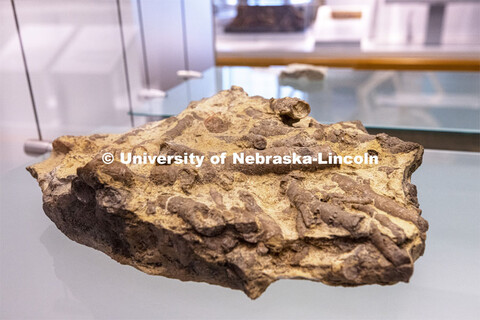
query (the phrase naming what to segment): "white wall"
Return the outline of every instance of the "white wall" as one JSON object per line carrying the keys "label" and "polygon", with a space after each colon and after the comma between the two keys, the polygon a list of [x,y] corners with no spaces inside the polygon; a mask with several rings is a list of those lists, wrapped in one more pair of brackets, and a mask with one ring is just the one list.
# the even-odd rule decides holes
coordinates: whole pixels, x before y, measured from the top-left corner
{"label": "white wall", "polygon": [[[116,0],[15,0],[29,70],[40,123],[44,139],[52,140],[60,135],[71,134],[89,134],[101,128],[130,126],[129,105]],[[214,65],[212,8],[210,0],[139,0],[143,8],[149,73],[153,88],[167,90],[181,82],[175,73],[186,68],[181,6],[181,1],[185,1],[186,29],[190,34],[186,37],[190,69],[201,71]],[[37,138],[32,108],[10,0],[0,0],[0,94],[1,172],[24,159],[23,142],[28,138]],[[128,78],[130,83],[133,108],[138,108],[143,102],[137,95],[146,86],[138,15],[137,0],[120,0],[127,56]],[[8,161],[7,148],[16,150]],[[136,125],[141,124],[146,119],[136,117]]]}

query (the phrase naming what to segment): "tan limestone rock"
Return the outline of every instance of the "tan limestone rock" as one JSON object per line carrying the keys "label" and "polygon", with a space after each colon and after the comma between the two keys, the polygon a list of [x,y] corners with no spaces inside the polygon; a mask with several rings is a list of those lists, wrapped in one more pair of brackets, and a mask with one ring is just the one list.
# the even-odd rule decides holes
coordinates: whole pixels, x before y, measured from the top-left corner
{"label": "tan limestone rock", "polygon": [[[423,254],[428,224],[420,215],[415,186],[410,183],[410,176],[421,163],[423,150],[422,146],[382,134],[370,136],[360,122],[343,122],[323,126],[308,115],[311,107],[301,99],[289,98],[268,100],[258,96],[250,97],[238,86],[208,98],[193,102],[178,116],[147,124],[123,134],[109,134],[74,137],[64,136],[54,140],[51,158],[27,168],[38,181],[43,193],[44,211],[63,233],[73,240],[102,251],[122,264],[128,264],[147,273],[190,281],[202,281],[244,291],[250,298],[257,298],[274,280],[290,278],[314,280],[331,285],[354,286],[369,284],[387,285],[410,280],[414,261]],[[329,154],[339,156],[368,154],[378,156],[378,164],[233,164],[234,154],[269,156],[318,155],[326,162]],[[137,155],[182,156],[192,154],[206,157],[202,164],[125,164],[120,161],[121,152]],[[225,164],[211,164],[209,158],[226,152]],[[108,152],[116,159],[110,164],[104,164],[101,156]]]}

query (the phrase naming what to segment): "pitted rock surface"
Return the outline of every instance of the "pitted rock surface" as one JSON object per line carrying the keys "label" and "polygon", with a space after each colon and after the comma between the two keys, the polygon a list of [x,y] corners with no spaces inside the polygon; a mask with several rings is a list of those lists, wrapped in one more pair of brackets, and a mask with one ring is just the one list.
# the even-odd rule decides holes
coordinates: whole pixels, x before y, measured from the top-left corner
{"label": "pitted rock surface", "polygon": [[[99,134],[88,136],[64,136],[54,140],[51,158],[27,168],[38,181],[43,193],[44,211],[63,233],[73,240],[102,251],[122,264],[128,264],[149,274],[160,275],[185,281],[201,281],[244,291],[251,298],[258,298],[273,281],[291,278],[319,281],[329,285],[355,286],[369,284],[392,285],[400,281],[408,282],[412,274],[414,261],[423,254],[428,224],[421,216],[415,187],[410,181],[411,175],[422,162],[423,148],[419,145],[382,134],[370,136],[360,122],[346,122],[324,125],[309,117],[310,105],[296,98],[266,99],[258,96],[250,97],[239,87],[233,87],[208,98],[193,102],[178,116],[147,124],[123,134]],[[294,150],[297,154],[378,155],[379,165],[272,165],[233,165],[230,158],[233,153],[272,155],[291,154]],[[186,153],[209,156],[227,152],[227,164],[214,166],[206,159],[200,168],[193,165],[124,164],[120,162],[120,152],[131,152],[135,155],[182,155]],[[115,155],[115,162],[107,165],[100,159],[106,151]]]}

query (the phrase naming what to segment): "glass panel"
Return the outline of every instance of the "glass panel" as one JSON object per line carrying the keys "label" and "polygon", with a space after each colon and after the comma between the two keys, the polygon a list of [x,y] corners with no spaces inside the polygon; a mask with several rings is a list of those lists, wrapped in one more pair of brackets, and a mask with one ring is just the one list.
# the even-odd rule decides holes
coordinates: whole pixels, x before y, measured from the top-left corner
{"label": "glass panel", "polygon": [[214,44],[213,15],[211,1],[209,0],[183,0],[185,3],[185,26],[186,42],[187,46],[186,50],[188,57],[188,67],[190,70],[203,71],[215,65]]}
{"label": "glass panel", "polygon": [[23,152],[23,143],[28,139],[37,138],[37,134],[27,82],[18,39],[16,36],[16,29],[10,1],[1,0],[0,3],[0,145],[1,149],[0,166],[0,174],[8,171],[13,168],[17,167],[31,158]]}
{"label": "glass panel", "polygon": [[183,81],[175,75],[177,71],[185,69],[185,62],[183,36],[181,1],[140,0],[142,10],[146,48],[146,54],[148,62],[148,70],[150,78],[151,88],[163,90],[169,89]]}
{"label": "glass panel", "polygon": [[289,80],[281,80],[278,75],[284,67],[260,68],[236,67],[211,68],[205,73],[203,78],[190,80],[170,90],[165,98],[153,100],[136,110],[135,115],[161,116],[178,114],[193,100],[199,100],[214,94],[219,90],[229,89],[233,85],[241,86],[251,95],[260,95],[268,98],[290,96],[304,99],[311,104],[312,110],[310,115],[322,123],[330,123],[349,120],[361,120],[367,127],[376,128],[469,132],[476,133],[480,132],[480,74],[471,72],[418,72],[396,71],[362,71],[347,69],[329,69],[323,81]]}
{"label": "glass panel", "polygon": [[[27,61],[32,79],[32,85],[44,139],[53,139],[60,135],[71,134],[85,134],[105,125],[114,126],[127,126],[131,123],[128,115],[129,103],[122,48],[117,4],[116,0],[93,1],[59,0],[15,0]],[[133,19],[125,19],[123,15],[124,37],[127,57],[139,61],[137,42],[138,32],[132,23]],[[131,92],[138,92],[141,88],[140,63],[130,65],[129,74]],[[129,1],[121,0],[122,9],[128,8]],[[12,39],[18,35],[12,33]]]}

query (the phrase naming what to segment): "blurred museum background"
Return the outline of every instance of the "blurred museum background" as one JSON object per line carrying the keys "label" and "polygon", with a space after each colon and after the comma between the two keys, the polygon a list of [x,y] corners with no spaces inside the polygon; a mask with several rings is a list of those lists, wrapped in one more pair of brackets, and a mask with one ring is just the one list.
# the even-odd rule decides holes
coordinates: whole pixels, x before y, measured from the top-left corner
{"label": "blurred museum background", "polygon": [[[414,1],[404,0],[237,0],[0,0],[0,110],[1,174],[32,159],[24,151],[24,143],[30,139],[50,141],[61,135],[119,131],[177,114],[192,100],[197,100],[234,85],[241,85],[251,95],[259,94],[267,97],[294,96],[307,100],[312,106],[312,116],[322,122],[360,119],[373,132],[386,131],[407,134],[407,138],[427,143],[427,147],[476,151],[480,129],[480,8],[479,1],[433,0]],[[293,63],[327,67],[315,70],[324,75],[323,79],[279,77],[286,66]]]}

